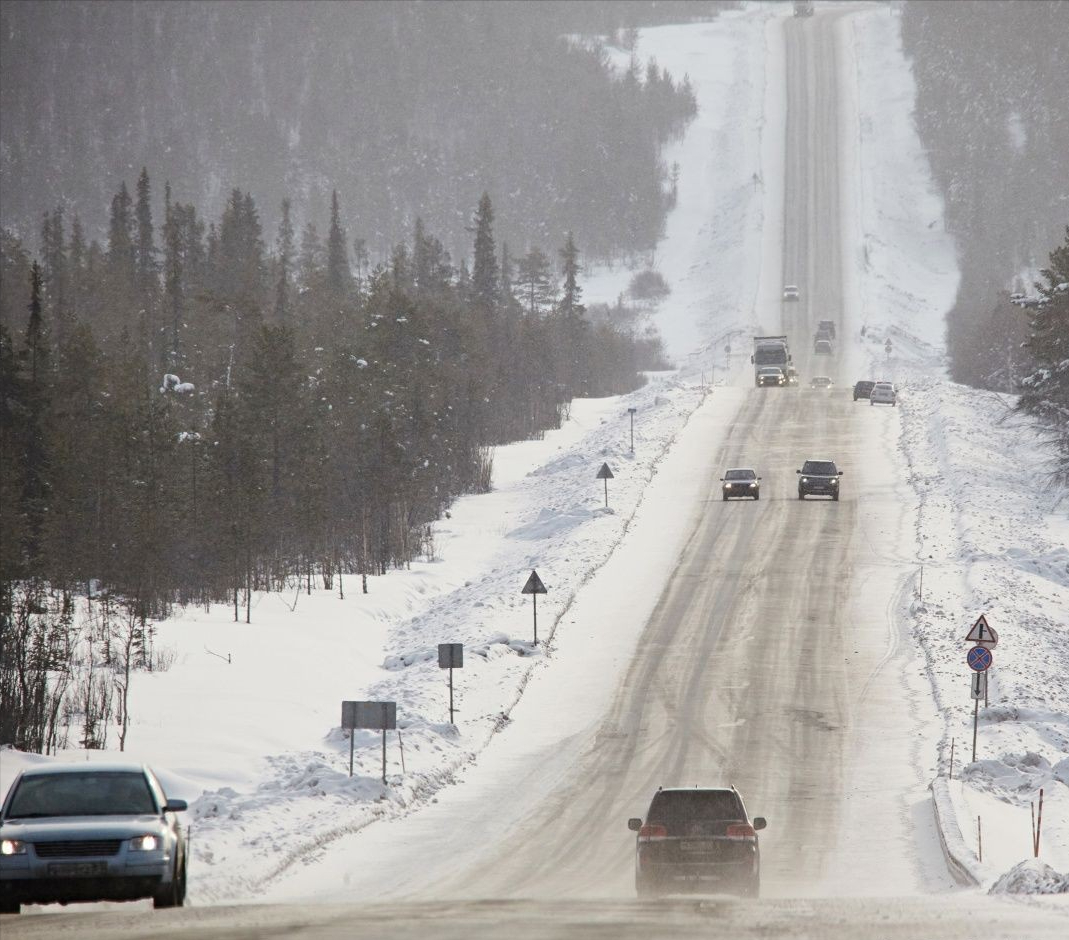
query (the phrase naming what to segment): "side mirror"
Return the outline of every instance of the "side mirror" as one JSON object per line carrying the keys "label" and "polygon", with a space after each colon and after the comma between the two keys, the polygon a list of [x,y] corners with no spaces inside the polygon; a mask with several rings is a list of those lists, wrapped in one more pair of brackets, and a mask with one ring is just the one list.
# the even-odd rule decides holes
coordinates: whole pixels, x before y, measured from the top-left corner
{"label": "side mirror", "polygon": [[767,825],[767,820],[763,817],[754,817],[752,823],[754,830],[756,831],[765,829]]}
{"label": "side mirror", "polygon": [[724,478],[719,478],[719,479],[722,483],[724,480]]}
{"label": "side mirror", "polygon": [[640,830],[642,826],[642,820],[639,818],[630,818],[628,821],[628,830],[636,832]]}
{"label": "side mirror", "polygon": [[801,474],[802,471],[799,469],[800,470],[796,470],[796,474]]}
{"label": "side mirror", "polygon": [[750,358],[750,362],[753,363],[754,363],[754,356],[751,356]]}
{"label": "side mirror", "polygon": [[187,810],[188,806],[186,800],[174,799],[168,799],[164,808],[164,812],[182,812]]}
{"label": "side mirror", "polygon": [[838,472],[839,477],[840,476],[842,476],[844,471],[840,470]]}
{"label": "side mirror", "polygon": [[762,479],[762,477],[758,476],[757,479],[759,481],[763,480]]}

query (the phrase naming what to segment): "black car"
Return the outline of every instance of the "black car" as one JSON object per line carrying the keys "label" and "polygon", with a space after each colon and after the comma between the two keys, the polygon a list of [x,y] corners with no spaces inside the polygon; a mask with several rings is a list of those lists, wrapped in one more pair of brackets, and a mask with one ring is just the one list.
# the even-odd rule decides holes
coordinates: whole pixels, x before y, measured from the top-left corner
{"label": "black car", "polygon": [[823,319],[818,322],[817,330],[818,334],[827,334],[828,338],[834,339],[836,335],[836,328],[834,320],[829,319]]}
{"label": "black car", "polygon": [[748,468],[733,468],[725,471],[725,476],[721,478],[722,485],[722,499],[726,501],[731,498],[751,498],[755,500],[760,500],[760,479],[755,470]]}
{"label": "black car", "polygon": [[853,399],[855,402],[860,398],[868,399],[873,388],[876,383],[873,381],[863,380],[855,383],[853,391]]}
{"label": "black car", "polygon": [[798,498],[802,499],[810,495],[822,495],[831,496],[833,500],[839,501],[839,478],[843,472],[837,468],[833,461],[825,460],[806,460],[800,470],[796,471],[800,476],[798,490]]}
{"label": "black car", "polygon": [[726,890],[753,897],[758,896],[760,881],[760,856],[757,831],[766,827],[765,818],[757,817],[750,821],[740,795],[734,788],[658,788],[644,819],[629,819],[629,828],[636,833],[636,893],[640,897],[686,892],[712,893]]}
{"label": "black car", "polygon": [[182,907],[186,891],[186,835],[175,814],[187,809],[186,801],[168,799],[152,770],[139,764],[66,764],[46,764],[24,770],[14,781],[0,809],[0,913],[18,914],[22,903],[55,903],[151,898],[156,908]]}

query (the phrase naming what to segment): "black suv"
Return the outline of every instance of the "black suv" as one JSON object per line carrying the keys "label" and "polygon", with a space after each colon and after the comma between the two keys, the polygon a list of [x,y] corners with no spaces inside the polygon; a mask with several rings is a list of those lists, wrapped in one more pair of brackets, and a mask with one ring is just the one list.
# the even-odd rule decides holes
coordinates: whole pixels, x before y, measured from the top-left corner
{"label": "black suv", "polygon": [[843,472],[837,468],[833,461],[823,460],[806,460],[800,470],[796,471],[800,475],[798,491],[798,498],[803,499],[809,495],[824,495],[831,496],[834,501],[839,501],[839,478]]}
{"label": "black suv", "polygon": [[855,402],[860,398],[868,399],[873,388],[876,383],[874,381],[862,380],[856,382],[853,391],[853,399]]}
{"label": "black suv", "polygon": [[654,796],[645,819],[631,818],[628,827],[636,833],[636,893],[640,898],[689,891],[708,893],[725,890],[756,897],[759,893],[760,859],[757,831],[766,827],[766,819],[759,817],[749,820],[742,800],[734,787],[726,788],[660,788]]}

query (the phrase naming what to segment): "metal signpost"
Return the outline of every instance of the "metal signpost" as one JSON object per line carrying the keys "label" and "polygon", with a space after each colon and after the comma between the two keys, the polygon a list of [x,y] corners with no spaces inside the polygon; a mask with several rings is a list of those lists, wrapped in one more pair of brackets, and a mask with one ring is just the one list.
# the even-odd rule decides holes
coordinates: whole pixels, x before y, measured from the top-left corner
{"label": "metal signpost", "polygon": [[604,480],[605,490],[605,507],[608,508],[607,485],[608,479],[614,478],[614,475],[607,463],[603,463],[602,467],[598,472],[596,478]]}
{"label": "metal signpost", "polygon": [[634,454],[634,416],[637,411],[636,407],[629,407],[628,410],[630,417],[630,452]]}
{"label": "metal signpost", "polygon": [[359,701],[342,701],[342,728],[350,731],[350,776],[352,776],[353,760],[353,733],[355,729],[382,730],[382,782],[386,784],[386,730],[396,730],[396,703],[384,701],[363,702]]}
{"label": "metal signpost", "polygon": [[[969,668],[980,674],[985,674],[993,663],[993,655],[989,649],[983,646],[975,646],[967,652],[967,663]],[[982,695],[973,695],[974,701],[974,721],[972,755],[972,761],[976,762],[976,752],[978,721],[979,700],[986,695],[986,674],[983,681]]]}
{"label": "metal signpost", "polygon": [[449,701],[450,723],[454,725],[453,668],[463,668],[463,645],[459,643],[443,643],[438,645],[438,662],[440,668],[449,670]]}
{"label": "metal signpost", "polygon": [[538,643],[537,632],[537,595],[549,593],[537,573],[533,568],[530,575],[521,592],[523,594],[531,594],[533,602],[534,626],[534,645]]}

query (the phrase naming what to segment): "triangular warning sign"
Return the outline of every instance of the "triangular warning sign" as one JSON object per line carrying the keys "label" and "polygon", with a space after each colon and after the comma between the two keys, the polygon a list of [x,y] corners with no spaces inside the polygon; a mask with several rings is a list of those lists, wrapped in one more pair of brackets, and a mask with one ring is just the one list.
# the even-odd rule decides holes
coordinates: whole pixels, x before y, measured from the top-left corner
{"label": "triangular warning sign", "polygon": [[987,622],[985,615],[981,614],[968,633],[965,640],[988,648],[994,648],[998,643],[998,636],[996,632]]}
{"label": "triangular warning sign", "polygon": [[603,463],[596,477],[598,479],[613,479],[614,475],[609,467],[607,463]]}
{"label": "triangular warning sign", "polygon": [[525,585],[522,589],[521,593],[528,594],[544,594],[548,593],[546,588],[535,570],[532,570],[530,575]]}

